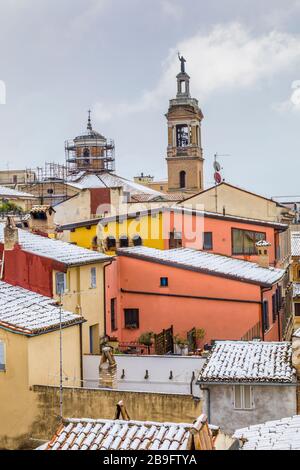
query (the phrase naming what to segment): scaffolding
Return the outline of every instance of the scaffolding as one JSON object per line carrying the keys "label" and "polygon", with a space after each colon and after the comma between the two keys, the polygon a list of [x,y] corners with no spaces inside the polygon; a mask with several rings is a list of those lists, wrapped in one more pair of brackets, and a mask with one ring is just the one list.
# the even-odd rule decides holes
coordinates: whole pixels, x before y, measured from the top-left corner
{"label": "scaffolding", "polygon": [[104,171],[115,171],[115,145],[113,140],[104,138],[104,137],[94,131],[91,132],[93,133],[77,137],[75,139],[67,140],[65,143],[66,167],[68,176],[72,176],[81,171],[93,173],[98,173]]}

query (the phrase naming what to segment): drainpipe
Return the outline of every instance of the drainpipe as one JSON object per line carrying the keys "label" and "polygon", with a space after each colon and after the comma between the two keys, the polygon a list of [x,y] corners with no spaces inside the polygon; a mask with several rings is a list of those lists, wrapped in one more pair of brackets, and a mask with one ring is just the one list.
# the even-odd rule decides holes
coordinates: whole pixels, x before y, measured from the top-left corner
{"label": "drainpipe", "polygon": [[79,326],[79,332],[80,350],[80,386],[82,387],[84,386],[83,379],[83,355],[82,338],[82,323],[80,323]]}
{"label": "drainpipe", "polygon": [[272,290],[273,288],[273,286],[269,288],[265,288],[265,289],[261,287],[261,314],[262,332],[262,339],[264,342],[265,338],[264,325],[263,308],[263,295],[264,293]]}
{"label": "drainpipe", "polygon": [[210,389],[201,385],[200,384],[200,388],[201,390],[206,392],[207,401],[206,399],[207,407],[207,419],[209,424],[211,422],[210,417],[211,419],[211,414],[210,410],[211,406],[210,405],[211,401],[210,394]]}
{"label": "drainpipe", "polygon": [[193,397],[193,382],[195,378],[195,372],[193,371],[190,383],[190,393]]}
{"label": "drainpipe", "polygon": [[115,260],[117,258],[113,258],[110,262],[104,265],[103,271],[103,275],[104,293],[104,336],[106,336],[107,335],[107,331],[106,326],[107,325],[106,320],[106,268],[112,264]]}
{"label": "drainpipe", "polygon": [[3,279],[4,269],[5,254],[5,250],[3,245],[3,252],[2,256],[1,269],[0,277],[1,281]]}

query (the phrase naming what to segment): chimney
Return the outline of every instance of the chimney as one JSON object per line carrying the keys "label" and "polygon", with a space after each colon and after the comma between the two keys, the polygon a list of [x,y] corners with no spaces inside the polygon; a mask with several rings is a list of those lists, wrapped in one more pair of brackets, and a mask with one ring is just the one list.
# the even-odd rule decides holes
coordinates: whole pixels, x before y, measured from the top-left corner
{"label": "chimney", "polygon": [[113,419],[120,419],[120,416],[122,420],[129,421],[130,419],[130,417],[124,404],[122,400],[121,401],[117,403],[116,408],[115,418]]}
{"label": "chimney", "polygon": [[31,208],[30,214],[30,231],[40,234],[45,235],[53,234],[55,231],[55,225],[54,221],[55,211],[51,206],[47,205],[36,205]]}
{"label": "chimney", "polygon": [[271,245],[270,243],[265,240],[261,240],[256,243],[257,253],[258,251],[258,262],[259,266],[265,268],[269,268],[269,248]]}
{"label": "chimney", "polygon": [[15,224],[14,218],[12,216],[8,216],[6,222],[4,229],[4,250],[7,251],[12,251],[17,243],[19,242],[18,233],[18,229]]}
{"label": "chimney", "polygon": [[117,365],[110,346],[102,346],[102,354],[99,367],[99,387],[113,389],[117,388]]}

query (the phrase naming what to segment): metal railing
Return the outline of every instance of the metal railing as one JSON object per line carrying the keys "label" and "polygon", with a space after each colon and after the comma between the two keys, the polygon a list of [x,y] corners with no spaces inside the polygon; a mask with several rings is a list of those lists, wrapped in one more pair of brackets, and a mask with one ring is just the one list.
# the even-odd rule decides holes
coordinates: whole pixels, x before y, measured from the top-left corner
{"label": "metal railing", "polygon": [[261,330],[262,332],[261,322],[259,322],[256,324],[250,329],[242,336],[241,341],[251,341],[255,338],[261,338]]}

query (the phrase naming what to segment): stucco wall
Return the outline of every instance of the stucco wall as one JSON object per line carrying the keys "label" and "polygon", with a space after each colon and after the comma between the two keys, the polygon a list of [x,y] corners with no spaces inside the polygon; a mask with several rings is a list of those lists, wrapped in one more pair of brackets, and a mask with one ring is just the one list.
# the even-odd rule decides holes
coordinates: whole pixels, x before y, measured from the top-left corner
{"label": "stucco wall", "polygon": [[[251,328],[261,320],[260,287],[255,285],[206,274],[181,269],[165,265],[118,255],[116,262],[107,269],[106,301],[107,314],[107,331],[109,335],[117,336],[120,341],[136,341],[140,334],[149,331],[159,332],[173,325],[175,334],[184,335],[193,327],[206,329],[205,343],[213,339],[241,339],[246,333]],[[124,308],[139,308],[139,329],[125,329]],[[110,299],[117,296],[117,331],[111,331]],[[270,329],[275,330],[270,335],[270,339],[277,339],[277,325],[272,323],[271,303],[269,307],[270,321]],[[168,277],[168,287],[160,287],[160,277]],[[179,297],[178,295],[211,297],[212,300],[195,298]],[[222,298],[240,300],[240,302],[217,300]],[[241,302],[241,301],[251,301],[255,303]]]}
{"label": "stucco wall", "polygon": [[[63,397],[63,412],[64,416],[77,418],[101,418],[110,419],[114,418],[117,403],[122,399],[131,419],[138,420],[163,421],[185,422],[191,423],[202,413],[202,402],[187,395],[176,395],[156,393],[116,391],[99,389],[64,388]],[[57,419],[59,412],[59,389],[56,387],[34,386],[33,390],[38,407],[38,412],[33,421],[29,434],[36,439],[44,440],[48,440],[56,430],[58,424]]]}
{"label": "stucco wall", "polygon": [[[195,377],[193,381],[192,391],[194,396],[200,396],[200,391],[195,382],[205,362],[204,358],[193,356],[151,356],[115,355],[115,359],[117,363],[117,381],[119,390],[147,391],[151,392],[178,393],[190,394],[190,387],[193,372]],[[99,384],[99,370],[100,356],[92,355],[85,355],[83,358],[83,368],[84,382],[85,386],[93,388]],[[149,378],[145,379],[146,370],[148,370]],[[124,370],[125,377],[121,378]],[[172,371],[172,379],[169,378]]]}
{"label": "stucco wall", "polygon": [[[82,326],[83,342],[83,353],[90,353],[89,334],[89,326],[98,325],[98,337],[103,336],[104,332],[104,284],[103,275],[104,263],[98,263],[96,264],[92,264],[69,268],[67,274],[67,291],[63,296],[63,303],[64,309],[80,314],[87,320]],[[91,288],[91,268],[96,267],[96,288]],[[55,285],[55,271],[53,271],[53,285]]]}
{"label": "stucco wall", "polygon": [[[264,422],[270,420],[279,419],[293,415],[297,413],[296,392],[296,386],[252,386],[253,392],[254,410],[235,410],[233,403],[233,386],[229,385],[215,385],[209,386],[210,392],[210,422],[221,427],[223,432],[231,434],[237,429]],[[207,414],[207,392],[203,392],[204,410]]]}
{"label": "stucco wall", "polygon": [[64,224],[79,222],[83,220],[87,220],[91,218],[91,196],[89,190],[83,190],[73,197],[55,206],[55,223],[59,225]]}
{"label": "stucco wall", "polygon": [[[29,436],[29,430],[38,412],[38,403],[36,397],[30,390],[30,386],[34,383],[42,383],[46,385],[50,382],[59,384],[59,332],[55,331],[32,338],[0,329],[0,340],[5,343],[6,371],[0,371],[0,449],[6,448],[10,449],[22,446]],[[79,326],[72,326],[63,330],[63,368],[64,378],[68,377],[68,383],[72,383],[73,375],[80,376]]]}

